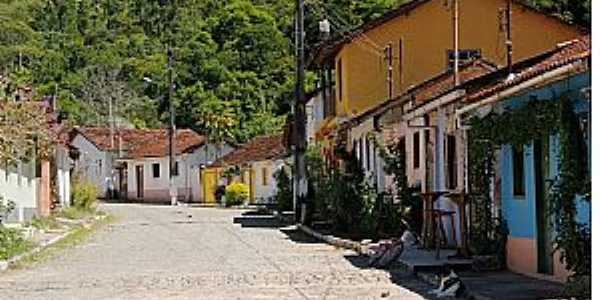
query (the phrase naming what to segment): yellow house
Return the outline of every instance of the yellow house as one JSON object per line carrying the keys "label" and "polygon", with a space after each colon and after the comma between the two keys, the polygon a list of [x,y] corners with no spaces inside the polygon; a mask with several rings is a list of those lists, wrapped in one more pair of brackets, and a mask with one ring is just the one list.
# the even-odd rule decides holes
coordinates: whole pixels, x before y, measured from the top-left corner
{"label": "yellow house", "polygon": [[[325,101],[325,107],[329,108],[326,117],[342,119],[354,116],[391,98],[398,97],[411,88],[451,68],[453,64],[455,27],[453,0],[414,0],[391,11],[380,18],[365,24],[352,33],[339,35],[334,39],[323,44],[313,55],[312,65],[321,70],[323,86],[335,86]],[[507,65],[507,0],[460,0],[458,6],[458,35],[459,63],[482,57],[500,68]],[[556,47],[557,43],[579,37],[584,33],[583,29],[565,23],[559,19],[545,14],[528,6],[517,0],[513,0],[510,27],[513,49],[512,61],[516,62],[532,57]]]}
{"label": "yellow house", "polygon": [[219,199],[215,199],[215,192],[220,185],[224,186],[236,182],[240,182],[249,186],[250,190],[250,195],[249,204],[269,204],[276,193],[276,183],[273,177],[276,171],[286,164],[286,160],[289,156],[289,152],[285,145],[283,133],[278,135],[264,136],[256,137],[240,147],[224,156],[202,172],[203,194],[204,202],[208,204],[217,204]]}

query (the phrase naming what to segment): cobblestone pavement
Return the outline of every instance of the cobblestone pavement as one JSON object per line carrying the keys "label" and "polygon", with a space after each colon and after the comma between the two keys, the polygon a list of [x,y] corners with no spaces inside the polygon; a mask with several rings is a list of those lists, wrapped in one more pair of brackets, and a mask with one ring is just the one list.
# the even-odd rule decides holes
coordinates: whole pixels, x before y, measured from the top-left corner
{"label": "cobblestone pavement", "polygon": [[243,228],[231,221],[243,211],[202,208],[165,207],[111,204],[103,207],[118,218],[115,223],[97,233],[85,243],[62,253],[30,269],[12,271],[0,275],[0,299],[377,299],[424,299],[420,295],[429,288],[412,277],[396,274],[392,277],[387,271],[362,269],[353,253],[337,249],[308,239],[296,231],[273,228]]}

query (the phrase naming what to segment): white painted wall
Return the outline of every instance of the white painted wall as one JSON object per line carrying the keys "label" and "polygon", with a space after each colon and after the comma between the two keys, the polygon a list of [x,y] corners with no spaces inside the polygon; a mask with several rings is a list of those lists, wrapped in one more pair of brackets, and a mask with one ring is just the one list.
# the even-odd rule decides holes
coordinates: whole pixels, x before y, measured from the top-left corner
{"label": "white painted wall", "polygon": [[110,154],[99,150],[97,147],[81,134],[77,134],[71,144],[79,150],[80,156],[76,163],[74,175],[78,175],[87,180],[95,184],[98,190],[98,197],[105,197],[107,190],[111,187],[117,187],[116,174],[113,174],[112,168],[113,162]]}
{"label": "white painted wall", "polygon": [[31,217],[35,212],[37,207],[38,189],[39,180],[35,178],[35,162],[28,163],[18,163],[17,165],[9,166],[4,165],[0,166],[0,195],[5,201],[9,200],[15,202],[16,207],[9,220],[15,220],[21,222],[25,221]]}
{"label": "white painted wall", "polygon": [[[274,198],[277,192],[277,184],[274,176],[276,172],[286,164],[286,160],[282,159],[276,160],[269,160],[257,162],[252,163],[252,168],[255,174],[254,178],[255,196],[255,200],[257,204],[261,204],[274,203],[275,199]],[[267,182],[266,186],[263,181],[263,169],[265,169],[267,173],[266,175]]]}
{"label": "white painted wall", "polygon": [[[366,177],[372,185],[376,187],[378,192],[386,190],[384,166],[385,163],[378,153],[379,152],[375,144],[371,141],[367,142],[369,135],[373,135],[380,145],[384,145],[383,134],[375,131],[374,122],[372,118],[370,118],[350,130],[349,143],[350,151],[356,142],[357,147],[356,152],[357,159],[362,160],[362,166]],[[365,158],[368,153],[369,159]]]}
{"label": "white painted wall", "polygon": [[309,145],[315,142],[315,135],[317,131],[320,127],[324,119],[324,105],[323,94],[324,93],[320,92],[308,101],[306,105],[306,114],[307,120],[306,135],[307,141]]}

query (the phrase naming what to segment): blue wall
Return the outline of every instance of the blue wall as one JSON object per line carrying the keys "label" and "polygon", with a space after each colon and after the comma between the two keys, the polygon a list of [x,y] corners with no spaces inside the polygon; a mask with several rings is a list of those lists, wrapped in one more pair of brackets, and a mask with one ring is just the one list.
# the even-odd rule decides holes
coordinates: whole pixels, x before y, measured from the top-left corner
{"label": "blue wall", "polygon": [[[513,196],[513,182],[512,149],[511,145],[505,145],[501,148],[499,160],[501,177],[501,202],[503,215],[507,222],[510,237],[535,239],[536,235],[535,183],[533,143],[524,146],[525,196]],[[579,97],[574,103],[576,113],[589,112],[589,103],[579,91],[583,88],[590,86],[590,73],[588,72],[529,92],[506,100],[498,104],[496,108],[516,108],[536,98],[540,100],[553,99],[567,91],[574,91],[573,95]],[[556,178],[558,174],[560,149],[558,136],[551,136],[549,150],[550,154],[549,171],[550,178]],[[578,221],[589,225],[590,219],[590,204],[580,199],[577,201],[578,215]]]}

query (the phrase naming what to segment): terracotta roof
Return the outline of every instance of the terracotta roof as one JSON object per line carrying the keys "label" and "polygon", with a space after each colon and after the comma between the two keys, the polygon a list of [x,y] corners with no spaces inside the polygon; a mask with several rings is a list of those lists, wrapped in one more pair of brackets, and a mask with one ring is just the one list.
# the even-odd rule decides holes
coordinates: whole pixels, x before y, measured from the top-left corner
{"label": "terracotta roof", "polygon": [[283,134],[277,134],[279,135],[263,136],[257,137],[251,140],[237,149],[231,152],[215,162],[211,167],[219,167],[231,165],[238,165],[248,163],[280,158],[287,156],[289,152],[288,151],[284,144],[285,143]]}
{"label": "terracotta roof", "polygon": [[471,103],[490,96],[497,93],[540,75],[574,62],[587,59],[591,57],[591,41],[589,36],[574,40],[562,44],[556,49],[516,65],[513,70],[513,74],[510,79],[507,79],[507,70],[505,69],[498,71],[490,75],[497,79],[472,92],[465,98],[464,102]]}
{"label": "terracotta roof", "polygon": [[[89,127],[84,128],[77,128],[76,132],[81,134],[96,146],[100,151],[114,151],[118,150],[119,138],[122,143],[122,148],[125,153],[125,158],[131,159],[149,157],[163,157],[169,155],[169,148],[168,131],[165,129],[125,129],[115,130],[113,145],[114,146],[111,150],[110,128]],[[179,129],[176,133],[176,143],[175,151],[177,155],[183,153],[188,153],[196,149],[204,144],[206,140],[204,136],[200,135],[194,131],[189,129]]]}
{"label": "terracotta roof", "polygon": [[[401,95],[390,100],[384,102],[369,109],[345,122],[347,125],[358,124],[371,116],[378,114],[402,104],[409,100],[413,100],[417,106],[427,102],[447,93],[455,89],[454,82],[454,71],[448,70],[408,90]],[[460,79],[463,84],[493,72],[497,70],[494,65],[482,59],[478,59],[460,67],[459,72]]]}
{"label": "terracotta roof", "polygon": [[[433,0],[412,0],[388,11],[380,17],[364,23],[353,30],[352,31],[337,33],[330,38],[316,45],[309,58],[309,65],[322,63],[329,57],[336,54],[344,45],[351,42],[356,38],[368,31],[381,25],[402,15],[408,15],[411,11]],[[535,7],[524,0],[512,0],[517,4],[527,9],[535,11],[573,27],[577,28],[584,34],[589,33],[589,29],[573,24],[569,24],[555,14]]]}

